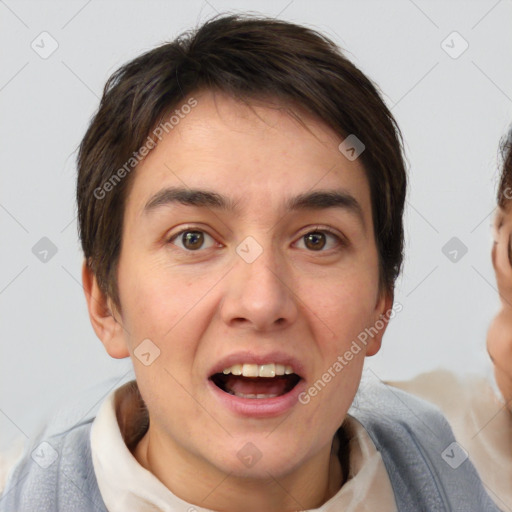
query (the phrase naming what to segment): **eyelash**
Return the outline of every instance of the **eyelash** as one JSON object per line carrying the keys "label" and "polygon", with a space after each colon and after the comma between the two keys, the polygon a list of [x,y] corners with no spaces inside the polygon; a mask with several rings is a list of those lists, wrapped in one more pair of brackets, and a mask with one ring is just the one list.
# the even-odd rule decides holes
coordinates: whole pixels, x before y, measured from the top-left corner
{"label": "eyelash", "polygon": [[[318,228],[307,231],[299,237],[295,243],[311,233],[322,233],[330,236],[336,240],[336,247],[331,249],[315,251],[313,250],[307,251],[313,253],[327,253],[337,249],[343,248],[348,246],[347,240],[330,229],[318,227]],[[167,243],[171,245],[175,245],[173,242],[186,232],[200,232],[210,237],[218,244],[213,236],[203,229],[191,227],[187,227],[174,234],[168,238]],[[188,254],[193,254],[202,252],[207,249],[190,250],[178,247],[178,249]]]}

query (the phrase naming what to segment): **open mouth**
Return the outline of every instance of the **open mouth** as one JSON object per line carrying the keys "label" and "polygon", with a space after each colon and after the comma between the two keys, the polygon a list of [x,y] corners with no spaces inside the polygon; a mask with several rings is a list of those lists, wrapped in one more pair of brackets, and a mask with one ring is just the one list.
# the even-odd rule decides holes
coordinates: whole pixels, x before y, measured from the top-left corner
{"label": "open mouth", "polygon": [[252,399],[268,399],[282,396],[290,392],[300,381],[301,377],[294,372],[292,367],[273,363],[260,365],[254,364],[237,364],[225,369],[220,373],[213,374],[210,379],[216,386],[224,392],[241,398]]}

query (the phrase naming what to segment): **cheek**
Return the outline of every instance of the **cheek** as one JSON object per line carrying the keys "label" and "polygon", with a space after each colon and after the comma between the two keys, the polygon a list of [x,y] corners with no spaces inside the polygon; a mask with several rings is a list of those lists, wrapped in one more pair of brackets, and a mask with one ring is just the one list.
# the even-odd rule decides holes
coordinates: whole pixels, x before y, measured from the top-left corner
{"label": "cheek", "polygon": [[489,353],[493,360],[496,381],[505,400],[510,401],[512,398],[512,314],[507,310],[502,310],[495,318],[490,326],[487,338],[487,346]]}
{"label": "cheek", "polygon": [[[141,264],[135,267],[119,269],[120,292],[127,342],[130,348],[134,369],[141,394],[151,413],[159,417],[166,417],[170,403],[188,417],[201,417],[201,409],[186,391],[194,388],[194,363],[201,337],[211,318],[212,296],[208,296],[207,292],[215,283],[212,276],[192,279],[185,274],[176,272],[163,266],[145,266]],[[155,345],[148,344],[150,365],[139,357],[143,340],[149,340]]]}
{"label": "cheek", "polygon": [[371,267],[364,269],[354,268],[342,271],[324,278],[320,281],[311,280],[302,284],[298,294],[318,329],[318,339],[326,339],[328,346],[334,351],[344,350],[345,345],[350,344],[364,329],[373,325],[376,320],[376,308],[378,293],[378,275]]}
{"label": "cheek", "polygon": [[[196,276],[191,276],[167,267],[161,263],[145,265],[141,263],[119,268],[119,288],[123,311],[123,317],[127,329],[134,343],[141,337],[147,337],[161,343],[167,343],[167,339],[172,337],[173,332],[188,318],[198,304],[209,284],[209,279]],[[193,315],[197,319],[197,315]]]}
{"label": "cheek", "polygon": [[[218,297],[214,291],[218,278],[217,273],[211,272],[207,275],[196,272],[192,275],[180,269],[170,268],[164,264],[140,265],[130,267],[120,268],[120,292],[128,346],[133,354],[132,358],[137,376],[144,388],[158,390],[158,382],[168,382],[164,387],[186,400],[186,396],[181,396],[180,384],[189,389],[194,383],[197,356],[201,349],[201,341],[209,327],[218,305]],[[139,344],[148,338],[155,346],[159,357],[149,366],[142,364],[137,358]]]}
{"label": "cheek", "polygon": [[512,368],[512,312],[507,309],[503,309],[493,320],[489,328],[487,339],[487,346],[489,353],[497,365]]}
{"label": "cheek", "polygon": [[[323,286],[302,288],[298,296],[308,298],[303,300],[305,314],[315,342],[319,357],[305,399],[311,409],[305,420],[305,429],[312,428],[319,429],[326,428],[326,432],[342,422],[347,411],[358,388],[364,363],[367,345],[370,341],[369,329],[374,328],[376,318],[375,311],[378,289],[376,278],[370,269],[366,274],[356,271],[337,276],[326,280]],[[316,423],[316,418],[329,419],[320,426]],[[333,409],[333,403],[339,406]]]}
{"label": "cheek", "polygon": [[496,382],[501,392],[503,399],[508,403],[508,407],[512,410],[512,375],[502,370],[497,367],[496,366],[494,370]]}
{"label": "cheek", "polygon": [[303,394],[299,397],[299,401],[308,410],[301,420],[303,424],[300,428],[305,432],[315,431],[318,439],[326,439],[343,421],[357,391],[360,381],[365,357],[365,350],[357,343],[353,344],[352,340],[357,339],[348,331],[357,332],[357,328],[350,328],[345,325],[335,340],[324,340],[320,347],[321,355],[321,361]]}

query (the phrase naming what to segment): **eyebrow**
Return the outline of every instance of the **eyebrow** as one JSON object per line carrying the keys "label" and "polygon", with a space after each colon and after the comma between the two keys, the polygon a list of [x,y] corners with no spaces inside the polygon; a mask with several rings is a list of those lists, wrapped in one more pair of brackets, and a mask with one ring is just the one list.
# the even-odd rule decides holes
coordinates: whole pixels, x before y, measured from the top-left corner
{"label": "eyebrow", "polygon": [[[154,194],[147,202],[143,211],[147,213],[162,207],[178,203],[188,206],[203,207],[217,209],[235,213],[239,213],[239,202],[217,193],[205,190],[174,187],[168,187]],[[320,190],[301,194],[286,200],[285,207],[287,211],[320,210],[331,208],[336,208],[344,210],[358,217],[364,228],[365,222],[362,207],[353,195],[345,191],[339,190]]]}
{"label": "eyebrow", "polygon": [[207,207],[231,211],[238,211],[237,203],[228,198],[217,193],[203,190],[173,187],[169,187],[161,190],[152,196],[147,202],[144,208],[144,212],[149,212],[163,206],[169,206],[175,203],[180,203],[188,206]]}
{"label": "eyebrow", "polygon": [[356,199],[350,193],[343,191],[316,191],[305,193],[289,199],[286,203],[286,209],[292,211],[308,209],[323,209],[335,207],[348,210],[358,215],[363,220],[362,208]]}

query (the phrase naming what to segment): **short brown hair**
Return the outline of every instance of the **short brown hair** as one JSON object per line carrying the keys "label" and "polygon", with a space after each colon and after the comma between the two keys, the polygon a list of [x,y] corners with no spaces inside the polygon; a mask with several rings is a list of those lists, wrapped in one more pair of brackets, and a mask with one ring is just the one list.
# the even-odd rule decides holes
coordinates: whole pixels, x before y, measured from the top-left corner
{"label": "short brown hair", "polygon": [[512,198],[512,125],[508,133],[501,142],[501,155],[502,163],[497,196],[497,200],[498,206],[504,209],[510,206]]}
{"label": "short brown hair", "polygon": [[286,106],[297,106],[326,124],[343,138],[353,134],[365,144],[364,152],[360,155],[370,186],[375,236],[380,265],[380,286],[391,294],[403,260],[403,212],[406,188],[406,175],[400,130],[376,88],[368,78],[344,56],[334,42],[315,31],[299,25],[270,18],[245,15],[220,15],[208,21],[194,31],[184,33],[171,42],[158,47],[129,62],[114,73],[106,83],[98,111],[93,118],[79,148],[77,192],[79,231],[86,261],[97,277],[100,288],[120,306],[116,276],[117,265],[120,254],[125,198],[134,173],[122,173],[123,177],[108,187],[104,187],[147,140],[154,129],[171,110],[193,93],[205,89],[224,92],[238,99],[272,98]]}

